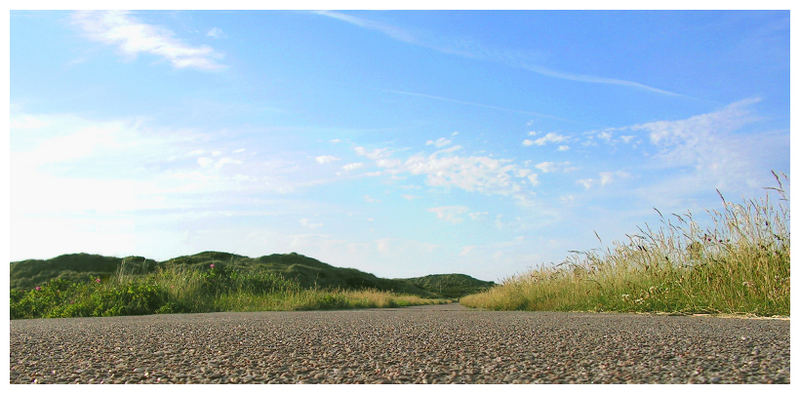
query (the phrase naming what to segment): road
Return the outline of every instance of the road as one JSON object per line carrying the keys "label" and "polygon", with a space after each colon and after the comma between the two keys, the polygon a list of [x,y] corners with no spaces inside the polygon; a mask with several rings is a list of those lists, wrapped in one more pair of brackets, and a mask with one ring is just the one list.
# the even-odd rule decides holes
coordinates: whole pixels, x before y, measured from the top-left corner
{"label": "road", "polygon": [[789,320],[627,314],[539,312],[497,312],[472,310],[456,304],[393,309],[296,312],[213,313],[92,318],[11,320],[10,337],[10,383],[462,383],[790,383]]}

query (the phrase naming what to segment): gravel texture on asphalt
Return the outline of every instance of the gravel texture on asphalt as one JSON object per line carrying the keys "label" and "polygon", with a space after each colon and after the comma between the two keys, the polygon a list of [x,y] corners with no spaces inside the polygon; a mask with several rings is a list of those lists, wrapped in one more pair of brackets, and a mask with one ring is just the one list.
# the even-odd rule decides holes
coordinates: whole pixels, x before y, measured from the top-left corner
{"label": "gravel texture on asphalt", "polygon": [[457,304],[405,308],[334,311],[181,314],[98,318],[11,320],[10,337],[10,383],[626,383],[790,383],[789,321],[782,320],[628,314],[537,312],[500,312],[471,310]]}

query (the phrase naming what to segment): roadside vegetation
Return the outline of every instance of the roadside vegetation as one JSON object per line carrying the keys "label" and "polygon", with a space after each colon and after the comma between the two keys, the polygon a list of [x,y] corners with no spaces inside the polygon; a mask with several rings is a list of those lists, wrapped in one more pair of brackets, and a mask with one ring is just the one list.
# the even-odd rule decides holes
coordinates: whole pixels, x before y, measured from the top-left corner
{"label": "roadside vegetation", "polygon": [[378,307],[395,307],[450,302],[443,299],[427,299],[414,295],[396,294],[391,292],[372,289],[350,290],[323,288],[303,288],[298,281],[285,278],[281,275],[262,269],[248,270],[219,263],[212,263],[203,267],[172,265],[160,267],[147,274],[126,274],[124,265],[113,275],[102,278],[98,276],[75,279],[56,278],[31,289],[11,289],[11,319],[34,318],[112,316],[172,313],[186,313],[228,311],[279,311],[340,309]]}
{"label": "roadside vegetation", "polygon": [[575,252],[559,265],[541,267],[530,272],[507,279],[500,285],[483,292],[461,298],[461,304],[472,307],[499,310],[600,311],[745,314],[762,316],[790,315],[790,219],[787,175],[773,173],[778,185],[769,189],[763,199],[731,203],[720,194],[723,209],[707,211],[711,225],[702,227],[692,214],[664,216],[657,210],[661,223],[659,228],[639,228],[638,234],[628,236],[627,242],[617,242],[603,249],[584,252]]}
{"label": "roadside vegetation", "polygon": [[425,298],[456,298],[492,287],[496,283],[479,280],[463,274],[442,274],[411,278],[388,279],[355,269],[336,267],[297,253],[275,254],[253,258],[224,252],[206,251],[194,255],[182,256],[159,262],[139,256],[131,256],[123,258],[80,253],[63,255],[45,260],[24,260],[11,263],[10,272],[11,289],[29,290],[42,285],[53,279],[62,279],[69,282],[87,282],[98,277],[104,279],[115,276],[120,272],[126,275],[142,275],[153,274],[160,270],[183,269],[205,270],[212,264],[243,272],[271,273],[297,283],[303,288],[358,290],[373,289],[391,293],[416,295]]}

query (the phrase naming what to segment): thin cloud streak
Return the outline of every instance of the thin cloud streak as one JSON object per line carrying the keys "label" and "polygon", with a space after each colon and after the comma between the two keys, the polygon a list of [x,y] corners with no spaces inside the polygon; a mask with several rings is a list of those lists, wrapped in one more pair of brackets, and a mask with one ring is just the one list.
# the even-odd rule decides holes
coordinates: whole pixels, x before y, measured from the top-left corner
{"label": "thin cloud streak", "polygon": [[403,30],[396,27],[357,17],[337,12],[329,11],[314,11],[313,13],[335,19],[364,28],[378,31],[390,37],[399,41],[420,45],[413,35]]}
{"label": "thin cloud streak", "polygon": [[527,70],[537,73],[541,75],[555,78],[579,82],[603,84],[616,85],[641,89],[665,95],[680,97],[689,97],[682,94],[660,89],[647,85],[632,81],[587,75],[566,73],[539,66],[531,66],[527,65],[521,67]]}
{"label": "thin cloud streak", "polygon": [[442,53],[471,58],[478,58],[504,64],[508,66],[520,68],[548,77],[578,82],[615,85],[640,89],[664,95],[680,97],[689,97],[684,95],[633,81],[581,74],[576,74],[559,71],[540,66],[526,64],[504,56],[499,56],[493,51],[483,47],[476,43],[470,43],[467,50],[462,49],[465,45],[444,44],[435,44],[429,40],[423,39],[406,30],[367,19],[337,12],[329,11],[314,11],[315,14],[324,16],[345,22],[359,27],[380,32],[396,40],[407,43],[432,49]]}

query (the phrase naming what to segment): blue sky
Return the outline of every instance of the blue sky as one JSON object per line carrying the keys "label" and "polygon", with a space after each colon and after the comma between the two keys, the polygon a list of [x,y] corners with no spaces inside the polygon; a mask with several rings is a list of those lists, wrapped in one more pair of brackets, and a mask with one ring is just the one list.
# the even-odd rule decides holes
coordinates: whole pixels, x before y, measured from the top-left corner
{"label": "blue sky", "polygon": [[337,266],[353,267],[389,278],[458,272],[496,281],[544,263],[560,262],[571,251],[598,247],[595,230],[607,244],[657,219],[652,208],[680,213],[720,207],[715,187],[731,199],[763,196],[763,187],[775,185],[769,170],[789,172],[789,12],[599,12],[509,11],[489,12],[293,11],[12,12],[10,20],[11,259],[46,258],[74,251],[162,259],[211,249],[253,256],[297,251]]}

